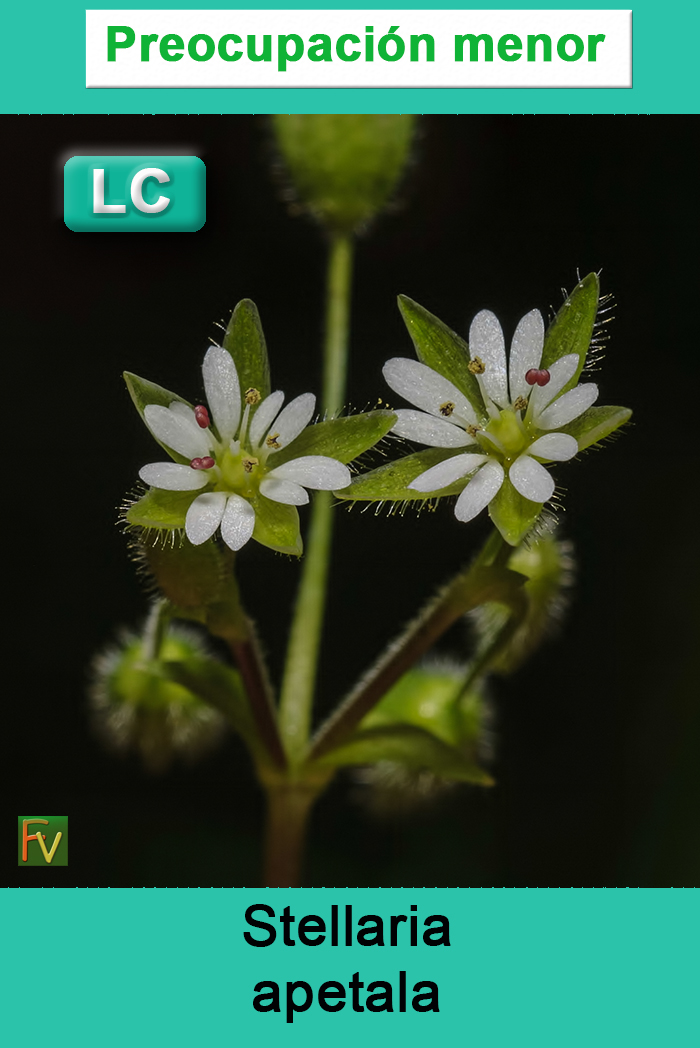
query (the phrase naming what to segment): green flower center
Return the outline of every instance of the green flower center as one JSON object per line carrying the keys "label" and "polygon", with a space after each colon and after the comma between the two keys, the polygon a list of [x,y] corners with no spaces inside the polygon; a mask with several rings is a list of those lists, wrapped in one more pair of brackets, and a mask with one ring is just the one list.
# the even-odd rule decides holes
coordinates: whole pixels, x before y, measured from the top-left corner
{"label": "green flower center", "polygon": [[486,428],[486,432],[490,433],[500,444],[503,448],[507,458],[512,459],[520,455],[531,444],[531,439],[521,421],[511,409],[506,409],[501,411],[498,419],[492,419]]}
{"label": "green flower center", "polygon": [[245,449],[235,452],[229,449],[217,457],[217,465],[220,471],[220,478],[215,485],[215,490],[239,494],[247,498],[251,498],[257,494],[260,482],[264,474],[264,466],[257,457]]}

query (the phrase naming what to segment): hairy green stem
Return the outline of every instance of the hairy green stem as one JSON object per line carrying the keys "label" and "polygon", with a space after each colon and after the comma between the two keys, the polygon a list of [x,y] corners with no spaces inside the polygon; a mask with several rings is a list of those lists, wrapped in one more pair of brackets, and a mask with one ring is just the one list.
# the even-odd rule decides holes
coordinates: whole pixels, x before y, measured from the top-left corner
{"label": "hairy green stem", "polygon": [[439,638],[457,619],[481,604],[493,601],[508,604],[512,610],[511,620],[519,621],[525,610],[524,577],[504,568],[512,551],[496,532],[490,538],[474,563],[459,573],[426,607],[377,662],[321,728],[312,745],[311,760],[323,756],[344,741],[364,717],[415,662],[427,652]]}
{"label": "hairy green stem", "polygon": [[167,600],[159,599],[152,606],[143,632],[143,655],[146,660],[151,661],[159,658],[161,650],[172,616],[171,607]]}
{"label": "hairy green stem", "polygon": [[[284,746],[291,763],[298,764],[303,759],[308,743],[318,666],[318,658],[325,610],[333,525],[332,498],[330,492],[318,492],[314,498],[303,569],[289,640],[280,700],[279,723]],[[327,417],[335,417],[343,407],[346,380],[353,251],[350,237],[338,235],[331,241],[327,278],[322,412]]]}

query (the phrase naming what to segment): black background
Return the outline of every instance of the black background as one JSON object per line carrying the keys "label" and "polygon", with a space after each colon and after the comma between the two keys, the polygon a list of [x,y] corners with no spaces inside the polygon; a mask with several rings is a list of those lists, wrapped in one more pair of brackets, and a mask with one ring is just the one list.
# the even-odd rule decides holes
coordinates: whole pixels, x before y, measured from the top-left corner
{"label": "black background", "polygon": [[[602,402],[632,406],[635,424],[605,450],[556,469],[566,493],[563,532],[577,545],[578,583],[564,630],[515,677],[492,686],[497,730],[494,790],[454,789],[437,807],[397,821],[378,822],[366,812],[362,788],[346,775],[323,797],[313,817],[306,885],[692,886],[700,873],[698,673],[698,335],[696,120],[677,117],[527,117],[431,116],[421,120],[412,164],[397,201],[357,246],[349,400],[358,409],[385,395],[380,366],[389,356],[413,354],[394,299],[406,292],[463,334],[479,308],[495,310],[509,339],[520,316],[533,307],[556,309],[578,274],[602,269],[602,289],[618,302],[599,382]],[[85,695],[88,664],[121,625],[138,625],[147,604],[117,525],[117,506],[154,450],[119,377],[127,368],[194,399],[200,392],[199,366],[207,343],[240,297],[253,297],[261,312],[277,386],[290,396],[318,387],[325,249],[321,232],[308,217],[291,217],[273,173],[269,125],[263,116],[2,117],[5,153],[19,162],[5,168],[4,252],[10,271],[3,280],[5,350],[5,612],[8,629],[3,713],[8,743],[8,884],[115,886],[258,885],[262,804],[245,752],[235,737],[195,768],[177,766],[160,779],[103,750],[89,728]],[[461,526],[445,503],[436,514],[388,518],[337,511],[336,555],[319,699],[328,708],[429,593],[478,548],[489,526],[486,518]],[[75,234],[61,222],[62,164],[68,155],[128,151],[164,154],[175,148],[199,154],[207,164],[207,223],[197,234]],[[238,560],[248,598],[278,676],[299,565],[252,543]],[[14,870],[13,818],[41,811],[70,817],[70,866]]]}

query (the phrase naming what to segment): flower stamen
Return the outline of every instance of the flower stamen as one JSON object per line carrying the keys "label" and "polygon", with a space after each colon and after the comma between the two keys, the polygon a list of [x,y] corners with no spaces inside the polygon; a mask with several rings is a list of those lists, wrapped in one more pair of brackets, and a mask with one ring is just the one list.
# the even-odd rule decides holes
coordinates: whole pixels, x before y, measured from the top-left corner
{"label": "flower stamen", "polygon": [[275,433],[268,436],[266,440],[266,446],[272,449],[278,449],[282,446],[278,439],[280,433]]}
{"label": "flower stamen", "polygon": [[447,401],[442,404],[439,407],[440,414],[444,417],[450,417],[453,413],[455,409],[455,404],[451,401]]}
{"label": "flower stamen", "polygon": [[259,464],[259,459],[254,457],[243,457],[242,464],[245,472],[249,474],[253,472],[254,467]]}
{"label": "flower stamen", "polygon": [[199,427],[203,429],[208,428],[211,424],[210,416],[207,408],[202,405],[194,407],[194,413],[195,419]]}
{"label": "flower stamen", "polygon": [[246,405],[256,405],[262,400],[259,390],[253,387],[249,387],[245,392],[244,397]]}
{"label": "flower stamen", "polygon": [[533,386],[536,384],[541,387],[546,386],[549,382],[551,377],[550,373],[547,369],[531,368],[525,373],[525,380],[529,386]]}
{"label": "flower stamen", "polygon": [[486,369],[485,365],[479,356],[474,356],[468,364],[467,367],[469,372],[474,375],[480,375],[484,373]]}
{"label": "flower stamen", "polygon": [[522,396],[518,396],[512,406],[515,412],[521,411],[526,409],[528,405],[528,400]]}

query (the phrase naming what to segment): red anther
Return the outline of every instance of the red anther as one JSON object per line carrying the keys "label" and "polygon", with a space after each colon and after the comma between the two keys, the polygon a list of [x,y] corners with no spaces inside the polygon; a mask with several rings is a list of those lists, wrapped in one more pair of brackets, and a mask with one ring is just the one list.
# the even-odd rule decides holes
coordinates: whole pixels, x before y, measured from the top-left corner
{"label": "red anther", "polygon": [[206,469],[211,469],[215,464],[215,459],[210,456],[206,456],[201,459],[202,464],[201,468]]}
{"label": "red anther", "polygon": [[190,467],[194,469],[201,469],[205,468],[203,464],[204,460],[200,457],[194,457],[190,462]]}
{"label": "red anther", "polygon": [[536,384],[541,387],[546,386],[549,382],[551,377],[550,372],[546,369],[539,369],[533,368],[528,370],[525,376],[525,379],[528,384],[532,386]]}
{"label": "red anther", "polygon": [[194,413],[196,421],[200,428],[206,429],[210,426],[211,422],[208,410],[205,406],[195,406]]}

